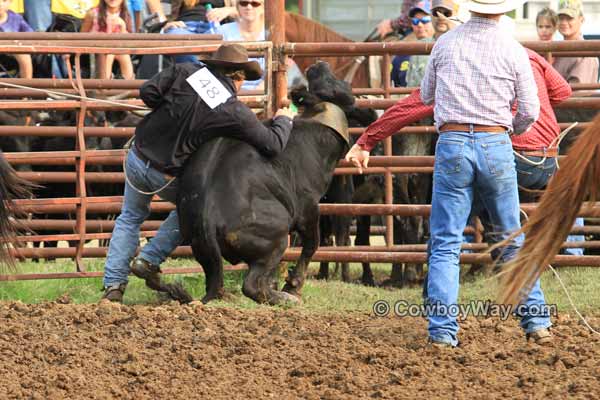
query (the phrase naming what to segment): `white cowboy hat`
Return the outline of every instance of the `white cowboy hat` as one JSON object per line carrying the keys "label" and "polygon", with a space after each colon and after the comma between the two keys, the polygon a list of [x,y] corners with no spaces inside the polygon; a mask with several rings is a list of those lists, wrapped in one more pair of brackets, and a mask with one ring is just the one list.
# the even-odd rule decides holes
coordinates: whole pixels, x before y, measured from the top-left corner
{"label": "white cowboy hat", "polygon": [[466,6],[469,11],[478,13],[483,14],[503,14],[507,12],[511,11],[521,6],[523,2],[522,0],[471,0],[467,2]]}

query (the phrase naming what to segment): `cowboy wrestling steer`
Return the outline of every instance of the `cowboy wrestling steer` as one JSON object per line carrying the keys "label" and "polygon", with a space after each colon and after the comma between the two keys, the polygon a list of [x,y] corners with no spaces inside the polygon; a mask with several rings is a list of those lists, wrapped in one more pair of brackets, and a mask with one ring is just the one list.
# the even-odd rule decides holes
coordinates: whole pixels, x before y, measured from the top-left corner
{"label": "cowboy wrestling steer", "polygon": [[[266,159],[251,146],[238,140],[227,138],[218,138],[203,145],[190,159],[181,178],[177,202],[181,232],[186,242],[191,242],[194,256],[203,267],[206,275],[206,294],[202,301],[207,302],[223,295],[223,258],[233,263],[246,262],[250,268],[243,284],[243,293],[258,302],[276,304],[287,300],[297,302],[305,279],[307,266],[319,243],[319,217],[318,202],[327,189],[338,161],[348,147],[347,119],[343,109],[350,114],[354,108],[350,85],[334,77],[326,63],[317,63],[307,70],[310,92],[305,88],[297,88],[292,93],[293,102],[304,107],[303,115],[296,118],[286,149],[275,159]],[[303,247],[299,260],[289,275],[283,291],[273,290],[273,277],[288,243],[288,234],[293,230],[301,236]]]}

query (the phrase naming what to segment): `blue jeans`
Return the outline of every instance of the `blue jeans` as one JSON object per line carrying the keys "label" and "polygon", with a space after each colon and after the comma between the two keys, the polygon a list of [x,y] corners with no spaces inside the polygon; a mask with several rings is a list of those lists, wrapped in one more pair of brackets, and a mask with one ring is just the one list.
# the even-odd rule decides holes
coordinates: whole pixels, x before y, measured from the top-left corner
{"label": "blue jeans", "polygon": [[[548,158],[540,165],[532,165],[524,160],[520,157],[515,157],[518,184],[522,187],[533,190],[541,190],[546,187],[550,179],[557,170],[556,163],[554,158]],[[562,254],[583,256],[583,248],[568,248],[562,250]],[[585,235],[569,235],[566,242],[585,241]],[[535,163],[540,163],[543,157],[526,156],[522,156]],[[574,226],[584,226],[584,219],[580,217],[575,220]],[[526,193],[521,193],[521,201],[531,201],[527,197]]]}
{"label": "blue jeans", "polygon": [[[209,22],[199,21],[185,21],[186,28],[172,28],[164,32],[166,34],[194,34],[215,33],[213,32],[208,32],[211,30],[211,26]],[[176,63],[193,62],[197,62],[198,60],[197,56],[191,54],[187,55],[181,55],[175,56]]]}
{"label": "blue jeans", "polygon": [[[474,199],[486,210],[496,240],[503,240],[520,227],[519,212],[519,201],[514,160],[511,141],[507,134],[496,134],[481,132],[445,132],[440,135],[436,148],[430,228],[431,233],[428,277],[427,284],[427,304],[446,306],[457,304],[459,285],[459,256],[463,233],[469,217]],[[457,345],[458,324],[455,314],[438,312],[429,315],[429,335],[432,340]],[[551,326],[549,316],[529,315],[525,313],[522,317],[521,326],[527,333]],[[545,301],[538,279],[524,303],[527,306],[544,305]],[[502,250],[501,260],[506,261],[514,256],[523,240],[522,236],[518,236]]]}
{"label": "blue jeans", "polygon": [[[122,211],[116,222],[110,242],[105,268],[104,283],[105,287],[116,284],[127,283],[131,260],[134,256],[139,243],[140,227],[150,213],[150,204],[153,196],[141,194],[126,183]],[[140,257],[154,265],[160,265],[182,241],[180,234],[177,211],[173,210],[161,225],[156,236],[140,251]],[[163,187],[168,181],[164,175],[139,159],[134,151],[129,151],[126,163],[126,173],[129,180],[139,191],[151,192]],[[177,179],[157,194],[163,199],[175,203],[177,190]]]}
{"label": "blue jeans", "polygon": [[52,22],[51,4],[51,0],[24,0],[24,16],[28,23],[34,31],[46,31]]}

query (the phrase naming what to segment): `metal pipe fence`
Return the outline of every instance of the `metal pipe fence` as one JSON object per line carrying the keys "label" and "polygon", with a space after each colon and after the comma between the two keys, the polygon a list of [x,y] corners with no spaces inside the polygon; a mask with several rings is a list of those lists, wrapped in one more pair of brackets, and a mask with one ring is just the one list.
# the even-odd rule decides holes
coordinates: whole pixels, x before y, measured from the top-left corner
{"label": "metal pipe fence", "polygon": [[[99,150],[86,148],[86,138],[130,138],[133,134],[135,127],[86,126],[84,117],[88,111],[105,110],[128,110],[132,106],[143,107],[138,90],[144,80],[106,80],[82,78],[80,57],[84,54],[207,54],[217,49],[221,38],[213,35],[178,35],[175,40],[152,34],[134,34],[121,38],[87,34],[40,33],[10,34],[2,33],[0,37],[1,53],[50,53],[75,55],[75,79],[0,79],[0,110],[8,112],[69,110],[77,112],[77,123],[73,126],[41,126],[9,125],[0,126],[0,137],[66,137],[75,139],[75,149],[67,151],[39,152],[6,152],[5,156],[14,167],[28,167],[41,165],[71,167],[71,171],[50,172],[36,171],[19,171],[22,177],[41,184],[72,184],[76,195],[70,198],[18,200],[18,204],[33,217],[20,222],[37,233],[19,236],[19,243],[28,244],[61,240],[76,243],[76,247],[56,248],[21,247],[14,249],[16,256],[26,258],[75,258],[77,271],[58,274],[28,274],[0,275],[1,280],[100,276],[100,272],[85,272],[84,258],[106,256],[106,246],[85,247],[87,241],[109,239],[115,223],[105,217],[121,210],[122,196],[91,196],[86,189],[97,184],[122,184],[125,178],[122,171],[105,172],[91,171],[88,167],[123,165],[124,150]],[[393,204],[392,177],[394,173],[432,173],[434,156],[393,157],[390,137],[384,143],[384,156],[372,157],[367,173],[384,174],[385,204],[321,204],[320,209],[323,214],[340,215],[379,215],[385,217],[385,226],[374,229],[374,233],[385,234],[386,246],[342,248],[322,248],[315,254],[314,261],[385,262],[426,262],[424,243],[405,247],[393,244],[393,217],[398,216],[428,216],[431,206],[427,204]],[[286,92],[286,57],[369,55],[382,55],[384,65],[389,65],[393,54],[427,54],[431,49],[430,43],[284,43],[282,9],[283,0],[277,0],[267,7],[267,24],[274,33],[268,42],[242,42],[250,52],[265,56],[267,69],[264,91],[241,92],[240,97],[250,106],[262,109],[267,117],[280,106],[288,103]],[[583,54],[587,56],[600,56],[600,41],[568,41],[564,42],[526,42],[526,46],[540,52],[552,52],[555,57]],[[410,93],[414,88],[392,88],[389,74],[383,74],[382,88],[354,88],[355,95],[377,95],[380,99],[357,99],[358,107],[385,109],[395,104],[393,95]],[[95,99],[65,100],[46,100],[35,88],[84,96],[92,92],[107,97],[129,91],[125,99],[111,105]],[[600,266],[600,256],[556,256],[557,265],[587,265]],[[565,108],[600,108],[600,97],[573,97],[559,106]],[[159,220],[149,220],[142,225],[141,237],[153,237],[160,224]],[[461,254],[461,263],[490,262],[489,254]],[[423,134],[436,132],[433,126],[413,126],[404,128],[399,133]],[[600,218],[600,202],[581,209],[580,216]],[[175,206],[158,199],[152,203],[152,212],[168,212]],[[350,175],[359,172],[350,164],[341,160],[335,173]],[[600,226],[573,227],[573,232],[600,234]],[[600,248],[598,240],[564,245],[571,247]],[[574,84],[573,90],[597,90],[600,84]],[[290,248],[283,259],[291,261],[299,257],[298,249]],[[191,256],[190,247],[182,246],[175,251],[174,256]],[[487,244],[464,245],[472,251],[485,251]],[[536,204],[523,204],[522,208],[529,214],[535,210]],[[185,268],[167,272],[198,272],[199,268]],[[365,128],[351,128],[352,135],[360,135]],[[71,214],[74,219],[56,218],[51,216]],[[26,88],[2,87],[3,83],[20,85]],[[583,129],[589,124],[581,122],[576,129]],[[93,219],[91,214],[105,216],[101,219]],[[29,96],[32,100],[19,100]],[[244,266],[231,266],[238,270]],[[564,122],[560,128],[570,125]]]}

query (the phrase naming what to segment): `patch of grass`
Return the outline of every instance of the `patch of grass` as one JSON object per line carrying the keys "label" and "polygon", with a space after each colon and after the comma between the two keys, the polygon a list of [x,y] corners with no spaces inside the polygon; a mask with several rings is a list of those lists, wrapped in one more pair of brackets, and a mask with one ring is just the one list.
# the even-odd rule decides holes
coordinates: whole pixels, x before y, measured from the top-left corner
{"label": "patch of grass", "polygon": [[[393,288],[369,287],[353,283],[342,283],[337,276],[328,281],[307,280],[303,290],[303,302],[302,309],[309,312],[343,312],[350,311],[371,312],[373,303],[378,300],[385,300],[392,304],[399,299],[412,303],[421,304],[421,287],[397,289]],[[63,295],[68,295],[74,303],[92,303],[100,300],[102,283],[101,277],[87,279],[67,279],[0,282],[0,301],[19,300],[26,303],[36,303],[54,300]],[[600,308],[600,269],[591,267],[567,267],[559,270],[559,274],[567,287],[575,303],[581,312],[598,314]],[[241,288],[245,271],[225,272],[225,283],[226,299],[209,303],[215,307],[225,306],[248,309],[263,307],[242,295]],[[462,279],[460,295],[460,302],[464,303],[474,300],[495,299],[497,284],[494,278],[479,277],[475,279]],[[559,312],[573,314],[566,296],[553,274],[548,271],[541,277],[547,303],[557,304]],[[126,304],[158,304],[161,300],[154,292],[148,289],[142,281],[131,276],[125,298]],[[27,262],[18,264],[19,273],[48,272],[63,272],[76,271],[73,261],[61,260],[60,261],[39,263]],[[201,273],[188,275],[168,275],[166,280],[180,280],[196,300],[204,295],[205,280]],[[388,264],[372,264],[377,282],[389,276],[391,268]],[[190,259],[171,259],[164,266],[179,267],[195,265]],[[100,271],[103,267],[103,260],[87,260],[86,265],[89,271]],[[360,264],[351,264],[351,277],[358,282],[361,272]],[[315,263],[310,268],[310,275],[316,275],[319,265]]]}

